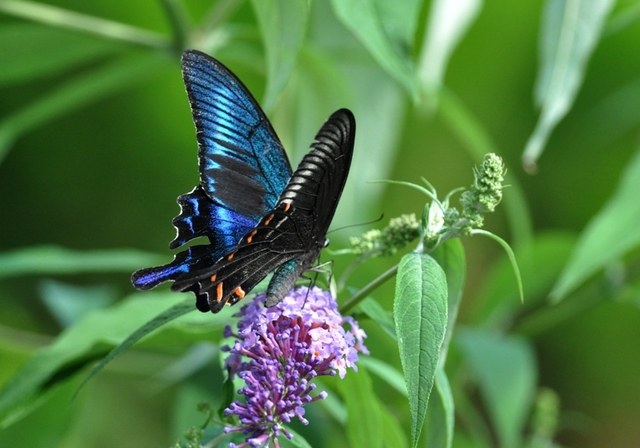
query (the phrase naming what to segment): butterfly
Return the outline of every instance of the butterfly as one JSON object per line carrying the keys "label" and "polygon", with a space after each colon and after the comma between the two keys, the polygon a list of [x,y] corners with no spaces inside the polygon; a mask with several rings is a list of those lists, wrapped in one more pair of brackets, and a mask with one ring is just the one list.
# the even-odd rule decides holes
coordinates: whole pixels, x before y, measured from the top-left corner
{"label": "butterfly", "polygon": [[186,50],[182,56],[182,72],[196,129],[200,182],[194,190],[177,198],[181,212],[172,222],[178,234],[168,247],[175,249],[198,237],[207,237],[209,244],[193,245],[180,252],[166,265],[138,270],[132,275],[132,283],[137,289],[147,290],[167,281],[173,281],[171,290],[195,293],[197,310],[217,313],[227,304],[232,305],[238,302],[269,274],[273,274],[266,291],[265,307],[275,306],[294,287],[298,277],[311,268],[328,242],[326,234],[346,182],[352,158],[355,135],[355,118],[349,110],[341,109],[333,113],[319,130],[311,147],[294,173],[281,143],[268,119],[252,95],[239,79],[219,61],[197,50]]}

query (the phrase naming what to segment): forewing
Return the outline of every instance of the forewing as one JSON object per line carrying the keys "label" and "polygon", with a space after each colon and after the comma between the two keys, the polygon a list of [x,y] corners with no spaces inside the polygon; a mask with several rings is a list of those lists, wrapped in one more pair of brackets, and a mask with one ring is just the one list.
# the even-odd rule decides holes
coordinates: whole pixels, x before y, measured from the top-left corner
{"label": "forewing", "polygon": [[224,207],[257,221],[273,208],[291,176],[291,168],[283,147],[268,120],[251,94],[238,78],[220,62],[203,53],[193,50],[187,50],[182,55],[182,71],[196,128],[199,147],[199,170],[203,189],[210,198]]}

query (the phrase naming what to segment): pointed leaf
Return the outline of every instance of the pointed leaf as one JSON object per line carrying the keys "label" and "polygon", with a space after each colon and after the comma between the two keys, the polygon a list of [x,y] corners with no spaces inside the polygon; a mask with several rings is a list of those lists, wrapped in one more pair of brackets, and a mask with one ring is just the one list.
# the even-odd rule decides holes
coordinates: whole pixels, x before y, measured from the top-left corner
{"label": "pointed leaf", "polygon": [[77,251],[55,246],[33,246],[8,252],[0,253],[0,279],[20,275],[32,275],[45,274],[49,275],[68,274],[75,274],[91,272],[131,272],[143,266],[156,264],[162,259],[157,255],[131,249],[121,249],[86,251]]}
{"label": "pointed leaf", "polygon": [[267,68],[267,84],[263,106],[264,110],[271,110],[275,105],[276,101],[284,88],[292,73],[306,32],[309,12],[309,0],[253,0],[253,5],[260,28],[265,48]]}
{"label": "pointed leaf", "polygon": [[[390,3],[387,7],[381,6],[384,2],[373,0],[332,0],[333,8],[336,15],[349,30],[356,36],[377,62],[382,67],[406,89],[413,96],[415,89],[412,64],[407,50],[413,46],[413,42],[401,41],[394,42],[394,37],[410,34],[406,32],[386,32],[392,29],[387,23],[386,10],[392,7]],[[408,2],[395,2],[391,4],[399,11],[390,21],[410,29],[415,29],[415,23],[419,16],[420,2],[412,1]],[[397,19],[404,16],[403,20]]]}
{"label": "pointed leaf", "polygon": [[534,170],[537,159],[543,151],[550,134],[558,123],[568,112],[582,83],[589,59],[600,39],[602,28],[615,2],[611,0],[547,0],[543,18],[540,43],[540,67],[536,84],[535,97],[537,104],[541,109],[541,114],[535,129],[527,142],[523,156],[523,163],[527,169]]}
{"label": "pointed leaf", "polygon": [[424,419],[439,360],[441,347],[445,334],[447,322],[447,287],[445,275],[442,269],[434,259],[427,255],[414,253],[403,257],[398,270],[394,306],[394,313],[400,356],[407,384],[411,417],[411,427],[412,447],[417,445]]}
{"label": "pointed leaf", "polygon": [[534,398],[537,379],[536,375],[537,367],[532,347],[527,341],[519,337],[499,335],[469,328],[459,329],[456,338],[477,381],[483,398],[487,406],[492,423],[501,447],[509,448],[521,446],[521,439]]}
{"label": "pointed leaf", "polygon": [[418,76],[423,90],[439,89],[443,81],[449,59],[460,41],[477,17],[482,7],[482,0],[436,0],[431,2],[429,19],[424,39],[418,70]]}
{"label": "pointed leaf", "polygon": [[640,149],[628,165],[614,194],[601,210],[591,220],[580,237],[571,256],[551,294],[554,299],[558,301],[599,270],[603,269],[607,265],[617,260],[640,245],[640,202],[637,195],[640,190]]}

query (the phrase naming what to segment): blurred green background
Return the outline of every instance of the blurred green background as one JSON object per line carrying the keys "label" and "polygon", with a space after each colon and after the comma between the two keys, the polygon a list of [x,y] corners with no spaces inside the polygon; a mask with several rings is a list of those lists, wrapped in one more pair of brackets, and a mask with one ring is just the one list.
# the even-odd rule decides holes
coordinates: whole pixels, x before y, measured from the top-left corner
{"label": "blurred green background", "polygon": [[[467,282],[458,321],[469,328],[522,337],[534,349],[534,386],[554,390],[561,406],[556,428],[550,432],[558,446],[640,447],[640,285],[638,284],[640,214],[633,191],[640,191],[637,175],[638,130],[640,128],[640,1],[460,2],[468,20],[443,15],[432,24],[441,1],[52,1],[42,4],[0,0],[0,383],[20,393],[0,395],[0,447],[155,447],[172,445],[190,427],[205,419],[195,410],[195,402],[210,398],[215,403],[221,380],[217,352],[218,332],[229,316],[186,315],[187,320],[155,334],[93,378],[74,401],[71,397],[88,371],[85,366],[103,355],[145,320],[144,315],[122,314],[132,321],[114,331],[115,319],[97,324],[88,344],[51,369],[35,366],[42,378],[21,392],[19,377],[30,378],[21,366],[65,329],[74,327],[94,310],[134,301],[152,317],[186,297],[166,293],[134,293],[128,278],[134,269],[169,259],[177,197],[198,184],[196,143],[179,67],[180,51],[188,46],[213,54],[236,73],[264,106],[295,165],[306,151],[322,121],[341,106],[352,109],[358,122],[354,163],[333,228],[369,222],[384,214],[382,223],[330,233],[333,250],[345,247],[348,237],[383,225],[388,218],[411,212],[421,215],[425,197],[412,189],[367,181],[389,179],[417,182],[425,176],[441,193],[472,183],[472,169],[490,149],[503,157],[509,172],[504,202],[484,227],[503,237],[515,248],[525,282],[525,305],[519,304],[512,274],[499,247],[487,238],[465,238]],[[568,64],[550,65],[555,77],[564,68],[575,77],[575,103],[570,93],[565,116],[551,132],[533,175],[525,171],[521,159],[540,117],[535,87],[547,62],[539,47],[558,30],[578,32]],[[447,371],[452,379],[458,414],[454,446],[504,446],[484,402],[486,398],[465,365],[464,349],[454,348]],[[298,428],[314,446],[343,446],[344,431],[321,406],[308,410],[309,428]],[[371,322],[364,323],[372,356],[399,367],[394,341]],[[406,400],[374,375],[374,389],[406,430],[409,424]],[[553,28],[562,8],[600,8],[588,29],[575,31],[568,20]],[[573,253],[581,271],[556,305],[547,298]],[[349,286],[361,287],[398,260],[375,260],[355,272]],[[390,283],[372,294],[386,309],[392,309],[393,285]],[[457,37],[434,36],[438,24],[463,23]],[[537,426],[529,423],[518,429],[524,447]],[[607,207],[625,212],[595,224]],[[338,277],[350,257],[335,257]],[[627,175],[627,194],[618,194],[620,180]]]}

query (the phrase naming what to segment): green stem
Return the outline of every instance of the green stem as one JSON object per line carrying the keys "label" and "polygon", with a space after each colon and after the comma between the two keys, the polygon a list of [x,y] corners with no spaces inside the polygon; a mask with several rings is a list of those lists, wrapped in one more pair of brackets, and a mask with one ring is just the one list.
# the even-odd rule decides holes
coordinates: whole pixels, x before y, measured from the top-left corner
{"label": "green stem", "polygon": [[219,0],[214,3],[201,24],[202,31],[206,34],[219,28],[242,4],[244,0]]}
{"label": "green stem", "polygon": [[18,17],[62,28],[85,32],[107,38],[123,41],[142,46],[166,50],[170,48],[170,43],[164,35],[121,23],[87,15],[44,4],[34,2],[14,0],[0,0],[0,11]]}
{"label": "green stem", "polygon": [[391,278],[396,274],[399,265],[395,265],[372,281],[367,285],[361,289],[349,299],[339,307],[339,311],[343,314],[347,313],[361,301],[365,299],[371,292]]}
{"label": "green stem", "polygon": [[173,44],[174,48],[181,53],[188,45],[191,27],[190,23],[183,5],[180,0],[160,0],[161,4],[164,8],[173,32]]}

